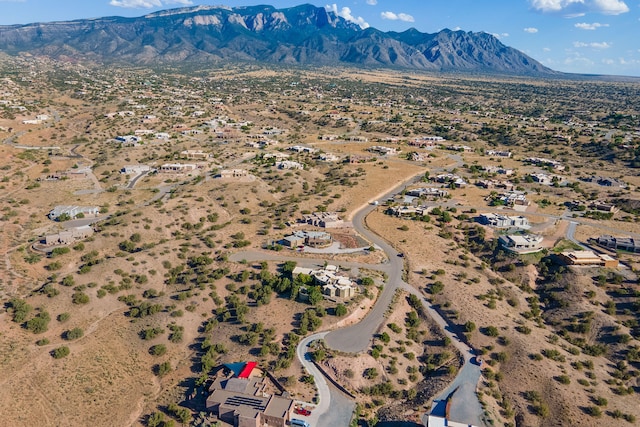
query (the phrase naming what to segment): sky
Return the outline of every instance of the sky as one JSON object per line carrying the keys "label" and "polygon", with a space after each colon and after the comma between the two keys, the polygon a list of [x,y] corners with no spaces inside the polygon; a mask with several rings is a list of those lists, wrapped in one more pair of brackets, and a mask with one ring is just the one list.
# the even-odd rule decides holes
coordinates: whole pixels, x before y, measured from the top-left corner
{"label": "sky", "polygon": [[413,27],[422,32],[432,33],[445,29],[492,33],[505,44],[518,49],[552,69],[571,73],[640,76],[640,0],[327,0],[323,1],[305,0],[59,0],[0,0],[0,25],[23,24],[38,22],[60,21],[107,16],[140,16],[153,11],[186,6],[223,4],[230,7],[266,4],[281,8],[307,3],[326,8],[364,27],[371,26],[383,31],[403,31]]}

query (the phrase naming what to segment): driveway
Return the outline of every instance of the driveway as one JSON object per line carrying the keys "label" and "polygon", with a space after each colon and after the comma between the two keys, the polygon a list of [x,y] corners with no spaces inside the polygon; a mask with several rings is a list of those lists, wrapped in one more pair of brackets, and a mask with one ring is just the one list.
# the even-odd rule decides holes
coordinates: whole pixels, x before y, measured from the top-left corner
{"label": "driveway", "polygon": [[307,420],[312,427],[328,427],[347,426],[352,416],[355,409],[355,403],[349,398],[327,381],[323,375],[311,361],[311,356],[309,352],[309,344],[314,341],[322,339],[326,336],[327,332],[322,332],[307,337],[301,341],[297,348],[297,356],[303,366],[310,375],[313,375],[318,393],[318,405],[312,411],[311,415],[306,417],[302,416],[297,416],[298,418]]}

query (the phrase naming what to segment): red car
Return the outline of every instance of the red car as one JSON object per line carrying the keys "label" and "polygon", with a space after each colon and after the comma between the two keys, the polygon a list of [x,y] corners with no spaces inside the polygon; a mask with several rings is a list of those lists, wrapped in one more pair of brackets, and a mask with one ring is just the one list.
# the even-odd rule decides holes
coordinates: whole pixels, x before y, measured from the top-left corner
{"label": "red car", "polygon": [[294,410],[295,413],[301,415],[305,416],[309,416],[311,413],[311,411],[309,410],[304,408],[300,408],[296,407]]}

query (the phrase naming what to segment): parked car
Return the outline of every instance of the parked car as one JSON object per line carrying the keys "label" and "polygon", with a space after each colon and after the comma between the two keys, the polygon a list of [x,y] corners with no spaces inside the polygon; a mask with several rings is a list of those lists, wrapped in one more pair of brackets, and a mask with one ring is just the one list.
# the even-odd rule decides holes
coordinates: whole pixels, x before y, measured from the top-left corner
{"label": "parked car", "polygon": [[307,409],[299,407],[296,407],[294,410],[295,413],[299,415],[308,416],[311,414],[311,411]]}

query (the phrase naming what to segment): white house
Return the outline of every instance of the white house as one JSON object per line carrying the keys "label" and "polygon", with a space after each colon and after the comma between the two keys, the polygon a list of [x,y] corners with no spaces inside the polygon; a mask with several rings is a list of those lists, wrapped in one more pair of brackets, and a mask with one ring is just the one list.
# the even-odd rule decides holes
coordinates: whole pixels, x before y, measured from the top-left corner
{"label": "white house", "polygon": [[53,220],[57,220],[61,216],[66,214],[72,219],[77,218],[79,215],[95,217],[99,215],[99,207],[69,206],[60,205],[54,207],[48,214],[49,219]]}
{"label": "white house", "polygon": [[506,250],[520,254],[534,253],[543,249],[541,245],[544,237],[537,235],[532,235],[528,234],[526,235],[510,235],[500,236],[499,241],[500,245]]}

